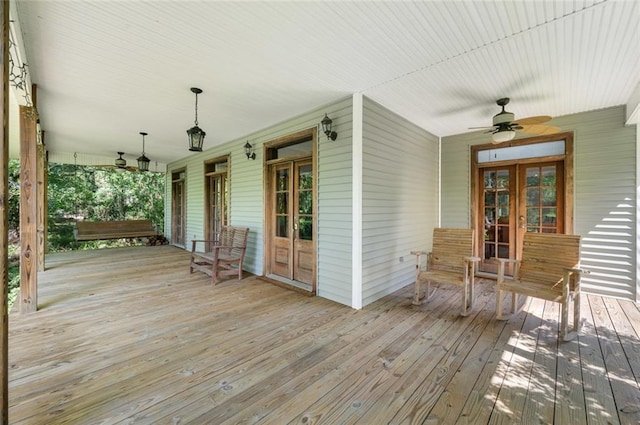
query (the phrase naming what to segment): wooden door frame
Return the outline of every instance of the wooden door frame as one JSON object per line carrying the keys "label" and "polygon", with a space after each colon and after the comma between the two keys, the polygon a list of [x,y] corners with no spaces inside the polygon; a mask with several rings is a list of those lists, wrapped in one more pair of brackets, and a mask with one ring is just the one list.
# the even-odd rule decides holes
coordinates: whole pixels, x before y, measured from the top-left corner
{"label": "wooden door frame", "polygon": [[[205,190],[204,194],[205,198],[204,207],[204,218],[205,216],[204,231],[205,239],[207,239],[207,235],[211,235],[212,225],[209,215],[210,209],[210,193],[209,180],[212,175],[218,175],[222,176],[226,173],[227,184],[230,184],[230,154],[226,154],[215,158],[209,159],[204,161],[204,186]],[[225,172],[207,172],[207,166],[213,164],[224,163],[228,164]],[[226,206],[226,220],[227,224],[230,223],[230,211],[228,203]],[[226,191],[230,190],[227,186]]]}
{"label": "wooden door frame", "polygon": [[[171,243],[177,246],[186,247],[186,221],[187,207],[186,203],[187,197],[186,172],[186,168],[179,168],[181,169],[171,170],[171,175]],[[175,242],[175,207],[174,184],[177,182],[182,182],[183,186],[183,195],[182,218],[183,222],[182,225],[184,236],[184,241],[183,245],[180,245]],[[176,174],[180,174],[185,172],[185,177],[173,180],[173,176]]]}
{"label": "wooden door frame", "polygon": [[271,267],[270,236],[274,230],[272,220],[269,220],[269,211],[273,211],[275,207],[270,194],[273,188],[273,182],[269,173],[271,166],[280,163],[293,161],[297,159],[309,158],[308,154],[297,156],[292,156],[280,159],[269,159],[268,152],[274,148],[283,147],[294,144],[298,141],[311,138],[312,144],[312,151],[311,156],[313,172],[313,214],[314,218],[313,235],[313,248],[315,261],[314,268],[312,288],[312,294],[317,293],[317,252],[318,248],[317,234],[318,224],[317,179],[318,173],[317,160],[318,132],[317,127],[312,127],[266,142],[262,145],[263,153],[263,199],[265,207],[263,217],[264,230],[263,247],[263,271],[264,275],[271,275]]}
{"label": "wooden door frame", "polygon": [[555,155],[515,160],[498,161],[485,164],[489,167],[510,165],[517,163],[521,164],[529,162],[534,163],[556,161],[564,161],[564,232],[573,235],[574,225],[574,139],[573,132],[565,132],[551,135],[541,136],[515,140],[497,145],[489,143],[470,146],[471,165],[470,170],[470,218],[471,228],[475,230],[476,238],[476,244],[474,255],[482,255],[482,241],[480,229],[484,227],[479,222],[481,216],[478,212],[478,205],[481,187],[478,178],[479,171],[481,167],[478,161],[478,152],[486,150],[564,140],[565,146],[565,155]]}

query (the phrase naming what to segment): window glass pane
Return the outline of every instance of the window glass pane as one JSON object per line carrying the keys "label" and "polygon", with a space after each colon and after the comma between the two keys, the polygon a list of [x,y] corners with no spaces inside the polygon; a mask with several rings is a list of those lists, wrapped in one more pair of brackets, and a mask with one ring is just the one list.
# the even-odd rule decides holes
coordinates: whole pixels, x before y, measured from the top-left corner
{"label": "window glass pane", "polygon": [[490,188],[495,188],[496,182],[496,173],[493,171],[485,171],[484,176],[485,188],[492,189]]}
{"label": "window glass pane", "polygon": [[555,227],[557,223],[557,209],[555,208],[542,208],[542,225],[545,226],[551,227]]}
{"label": "window glass pane", "polygon": [[312,240],[313,224],[312,217],[299,217],[299,238],[303,240]]}
{"label": "window glass pane", "polygon": [[542,185],[547,186],[555,186],[556,184],[556,167],[554,166],[544,166],[546,167],[542,167]]}
{"label": "window glass pane", "polygon": [[526,186],[530,187],[533,186],[539,186],[540,184],[539,173],[539,169],[537,168],[527,168],[526,173]]}
{"label": "window glass pane", "polygon": [[490,259],[495,257],[495,244],[485,244],[485,259]]}
{"label": "window glass pane", "polygon": [[288,217],[286,216],[277,216],[276,219],[276,235],[279,237],[288,237]]}
{"label": "window glass pane", "polygon": [[507,170],[499,170],[497,174],[497,187],[498,189],[507,188],[509,187],[509,171]]}
{"label": "window glass pane", "polygon": [[555,187],[552,187],[548,188],[543,188],[542,191],[542,205],[545,206],[556,206],[557,202],[556,195],[556,189]]}
{"label": "window glass pane", "polygon": [[539,226],[540,224],[540,209],[538,208],[527,208],[527,225],[530,226]]}
{"label": "window glass pane", "polygon": [[564,140],[509,147],[488,149],[478,152],[478,162],[483,163],[528,158],[540,157],[556,155],[561,155],[565,153],[565,145]]}
{"label": "window glass pane", "polygon": [[312,164],[307,165],[299,167],[299,189],[304,190],[311,190],[313,186]]}
{"label": "window glass pane", "polygon": [[508,207],[509,205],[509,194],[510,193],[502,191],[504,192],[498,192],[498,206],[501,207]]}
{"label": "window glass pane", "polygon": [[313,204],[312,193],[311,191],[299,192],[299,214],[305,214],[309,215],[312,214],[313,208]]}
{"label": "window glass pane", "polygon": [[276,196],[277,200],[276,201],[276,213],[279,214],[287,214],[288,210],[288,193],[284,192],[286,193],[277,193]]}
{"label": "window glass pane", "polygon": [[275,148],[275,158],[270,159],[285,158],[291,156],[306,154],[311,155],[313,146],[311,139],[303,141],[291,145]]}
{"label": "window glass pane", "polygon": [[496,192],[491,191],[486,191],[485,194],[485,205],[487,206],[491,206],[495,205],[496,199]]}
{"label": "window glass pane", "polygon": [[535,187],[536,188],[527,188],[526,190],[527,206],[536,206],[540,205],[539,198],[540,196],[540,192],[539,188]]}
{"label": "window glass pane", "polygon": [[282,169],[277,171],[277,177],[276,190],[281,191],[283,191],[288,190],[289,174],[289,170],[287,169]]}

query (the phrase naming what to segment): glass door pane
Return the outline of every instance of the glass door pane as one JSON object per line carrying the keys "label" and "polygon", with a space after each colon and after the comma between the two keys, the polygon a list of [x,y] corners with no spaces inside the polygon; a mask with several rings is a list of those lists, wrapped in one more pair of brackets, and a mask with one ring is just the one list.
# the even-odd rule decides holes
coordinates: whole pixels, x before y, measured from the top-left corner
{"label": "glass door pane", "polygon": [[520,222],[519,228],[527,232],[544,233],[563,233],[563,173],[562,162],[557,162],[540,164],[530,164],[522,167],[522,192]]}
{"label": "glass door pane", "polygon": [[298,225],[298,238],[304,240],[313,240],[313,181],[312,164],[307,164],[297,167],[298,175],[297,195]]}
{"label": "glass door pane", "polygon": [[511,229],[513,221],[512,219],[514,198],[512,194],[513,187],[512,180],[515,173],[512,167],[481,169],[481,179],[483,183],[482,197],[481,201],[483,211],[482,215],[484,223],[483,227],[484,231],[482,250],[482,262],[479,270],[490,272],[495,272],[497,268],[494,258],[509,258],[513,248],[512,233]]}
{"label": "glass door pane", "polygon": [[276,170],[275,210],[275,235],[279,237],[289,238],[289,225],[290,221],[289,208],[290,193],[289,186],[289,167]]}

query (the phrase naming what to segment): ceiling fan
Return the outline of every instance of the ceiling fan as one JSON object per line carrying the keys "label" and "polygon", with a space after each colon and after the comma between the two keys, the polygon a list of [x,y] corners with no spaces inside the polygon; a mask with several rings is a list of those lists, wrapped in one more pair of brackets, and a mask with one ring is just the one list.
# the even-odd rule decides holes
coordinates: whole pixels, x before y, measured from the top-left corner
{"label": "ceiling fan", "polygon": [[487,133],[492,133],[492,143],[496,144],[512,140],[515,136],[516,131],[532,134],[541,135],[553,134],[559,132],[561,128],[542,124],[553,119],[549,116],[534,116],[521,119],[514,121],[515,117],[514,114],[505,110],[505,106],[509,103],[510,98],[501,98],[496,101],[497,105],[503,108],[499,113],[493,116],[493,125],[490,127],[473,127],[469,129],[488,129]]}
{"label": "ceiling fan", "polygon": [[122,152],[118,152],[116,153],[120,156],[119,157],[115,159],[115,161],[113,165],[100,165],[95,167],[107,168],[111,168],[116,169],[114,170],[118,172],[131,171],[136,171],[138,167],[132,166],[128,166],[126,165],[126,161],[122,156],[126,153]]}

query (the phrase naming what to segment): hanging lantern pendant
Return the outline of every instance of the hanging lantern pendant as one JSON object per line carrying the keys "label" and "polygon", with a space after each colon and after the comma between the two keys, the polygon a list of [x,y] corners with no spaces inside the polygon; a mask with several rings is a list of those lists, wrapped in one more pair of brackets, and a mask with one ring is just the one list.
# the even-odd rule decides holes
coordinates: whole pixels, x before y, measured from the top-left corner
{"label": "hanging lantern pendant", "polygon": [[195,125],[187,131],[189,142],[189,150],[196,152],[202,152],[202,148],[204,140],[206,133],[202,129],[198,127],[198,94],[202,94],[202,90],[198,88],[193,87],[189,90],[195,94]]}
{"label": "hanging lantern pendant", "polygon": [[150,162],[149,158],[146,157],[145,152],[145,136],[149,134],[145,132],[139,132],[142,136],[143,143],[142,154],[141,156],[137,158],[138,166],[138,170],[141,172],[145,172],[149,170],[149,166]]}

